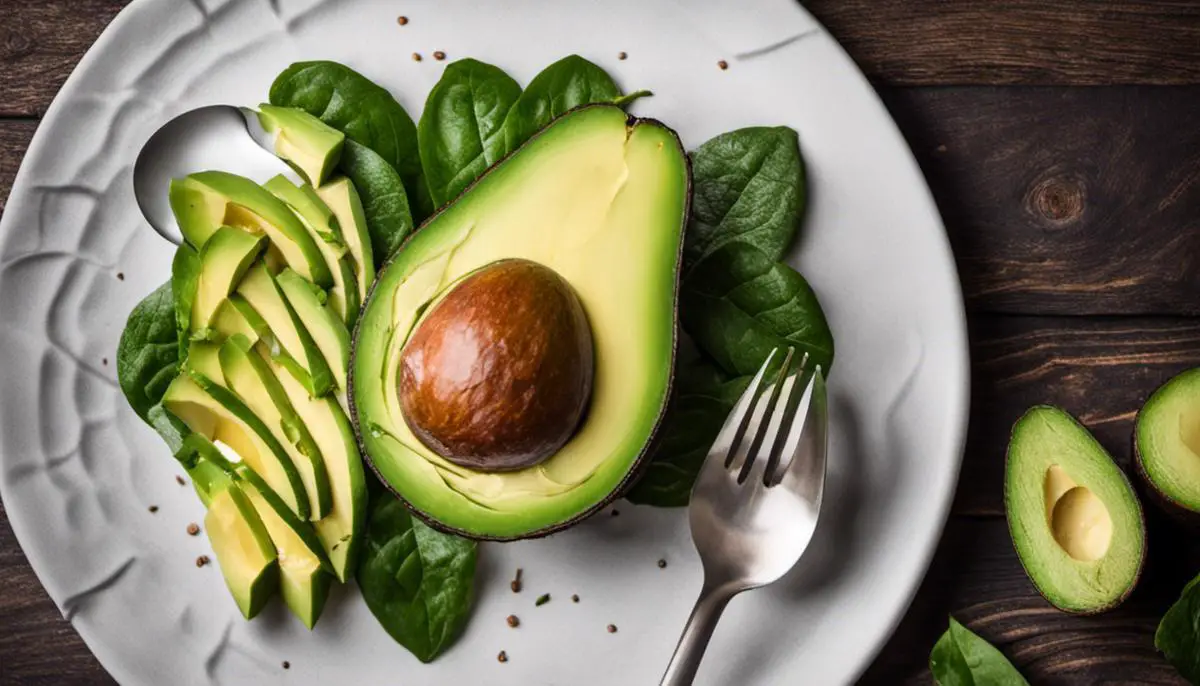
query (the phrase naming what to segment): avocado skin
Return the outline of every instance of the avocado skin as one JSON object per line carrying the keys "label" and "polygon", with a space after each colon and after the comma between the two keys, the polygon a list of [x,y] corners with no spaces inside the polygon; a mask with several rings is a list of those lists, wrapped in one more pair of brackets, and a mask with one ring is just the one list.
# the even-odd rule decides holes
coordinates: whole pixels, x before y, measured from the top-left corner
{"label": "avocado skin", "polygon": [[[349,413],[361,454],[379,482],[424,523],[435,530],[473,540],[502,542],[542,538],[567,529],[604,509],[630,489],[643,475],[660,440],[664,418],[672,402],[674,387],[674,374],[668,380],[666,390],[667,400],[660,409],[649,438],[620,483],[604,498],[588,509],[561,522],[517,536],[502,536],[482,535],[447,526],[413,506],[388,483],[367,452],[357,403],[349,402]],[[675,131],[657,119],[626,115],[626,127],[644,123],[658,126],[669,133],[683,158],[686,172],[684,211],[681,218],[681,231],[686,230],[693,198],[691,159]],[[413,231],[376,271],[377,275],[383,274],[414,237],[455,204],[450,203],[438,209]],[[557,118],[520,146],[495,162],[459,194],[460,198],[466,195],[501,164],[539,139]],[[361,316],[353,331],[348,379],[348,396],[355,399],[355,359],[363,320]],[[680,242],[675,259],[675,276],[672,291],[673,300],[678,304],[683,258],[683,241]],[[678,355],[679,333],[678,306],[673,311],[670,359],[673,368]],[[586,104],[564,112],[559,118],[581,111],[596,108],[621,108],[608,104]],[[360,311],[365,311],[382,279],[378,278],[372,283]]]}
{"label": "avocado skin", "polygon": [[[1089,616],[1101,614],[1111,610],[1122,604],[1136,588],[1141,578],[1148,552],[1148,544],[1144,510],[1126,473],[1117,465],[1121,477],[1134,495],[1132,501],[1139,514],[1142,544],[1142,554],[1132,579],[1120,596],[1112,601],[1100,606],[1083,610],[1058,607],[1047,595],[1022,561],[1022,568],[1039,594],[1051,605],[1062,612],[1079,616]],[[1059,407],[1048,404],[1039,404],[1031,407],[1015,422],[1010,432],[1009,446],[1006,450],[1006,460],[1005,467],[1006,479],[1012,457],[1012,440],[1017,428],[1027,416],[1039,411],[1050,410],[1060,412],[1085,431],[1088,431],[1073,415]],[[1015,549],[1016,542],[1012,518],[1006,515],[1006,521]],[[1006,514],[1011,510],[1008,489],[1004,488],[1004,501]]]}
{"label": "avocado skin", "polygon": [[1171,383],[1182,376],[1192,373],[1200,373],[1200,368],[1182,372],[1172,377],[1161,384],[1152,392],[1135,417],[1134,430],[1131,439],[1134,468],[1138,476],[1139,489],[1157,509],[1167,515],[1171,520],[1191,533],[1200,533],[1200,512],[1189,507],[1162,490],[1151,478],[1146,469],[1142,452],[1139,446],[1138,435],[1145,411],[1160,394],[1165,392]]}

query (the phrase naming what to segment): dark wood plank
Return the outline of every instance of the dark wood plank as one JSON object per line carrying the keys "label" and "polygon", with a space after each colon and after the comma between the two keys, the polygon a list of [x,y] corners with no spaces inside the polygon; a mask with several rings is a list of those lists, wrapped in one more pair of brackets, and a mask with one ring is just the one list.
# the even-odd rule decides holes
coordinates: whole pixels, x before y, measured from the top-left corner
{"label": "dark wood plank", "polygon": [[803,0],[803,4],[823,22],[873,80],[886,85],[1027,84],[1099,85],[1120,83],[1137,84],[1200,83],[1200,4],[1186,0],[1048,2],[1044,0]]}
{"label": "dark wood plank", "polygon": [[38,123],[31,121],[0,121],[0,216],[2,216],[18,168]]}
{"label": "dark wood plank", "polygon": [[0,586],[3,590],[0,594],[0,684],[21,684],[26,686],[68,684],[109,684],[113,682],[68,622],[63,619],[30,568],[17,542],[0,502]]}
{"label": "dark wood plank", "polygon": [[126,4],[127,0],[79,0],[51,2],[20,0],[0,0],[0,66],[0,116],[40,116],[44,111],[78,61],[120,9]]}
{"label": "dark wood plank", "polygon": [[1200,365],[1200,319],[1068,318],[977,316],[970,319],[972,366],[972,411],[966,451],[955,506],[955,513],[978,516],[1003,516],[1003,472],[1006,447],[1012,423],[1031,405],[1042,403],[1057,404],[1080,418],[1121,465],[1130,466],[1134,414],[1153,390],[1180,371]]}
{"label": "dark wood plank", "polygon": [[932,684],[927,665],[930,650],[947,625],[949,614],[1002,650],[1030,683],[1042,686],[1077,684],[1154,684],[1186,686],[1186,682],[1154,651],[1153,634],[1161,615],[1174,602],[1183,586],[1200,568],[1200,545],[1178,545],[1185,537],[1172,523],[1153,517],[1151,523],[1147,562],[1139,585],[1127,601],[1112,612],[1090,617],[1073,616],[1056,610],[1039,595],[1018,562],[1004,520],[951,519],[931,569],[903,622],[860,683],[868,685]]}
{"label": "dark wood plank", "polygon": [[939,203],[957,259],[970,311],[1039,314],[1200,314],[1200,130],[1200,87],[1163,88],[1116,87],[1091,89],[1016,88],[888,89],[883,97],[914,150]]}

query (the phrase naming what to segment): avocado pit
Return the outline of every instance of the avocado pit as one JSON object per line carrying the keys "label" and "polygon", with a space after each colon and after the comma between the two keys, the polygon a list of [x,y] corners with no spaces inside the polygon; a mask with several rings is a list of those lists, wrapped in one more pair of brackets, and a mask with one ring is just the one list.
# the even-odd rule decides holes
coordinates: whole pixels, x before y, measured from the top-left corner
{"label": "avocado pit", "polygon": [[582,305],[566,280],[546,266],[524,259],[507,259],[491,263],[462,279],[426,314],[402,350],[397,382],[403,415],[410,429],[426,447],[455,464],[485,473],[525,469],[546,460],[568,442],[588,408],[594,369],[592,336]]}

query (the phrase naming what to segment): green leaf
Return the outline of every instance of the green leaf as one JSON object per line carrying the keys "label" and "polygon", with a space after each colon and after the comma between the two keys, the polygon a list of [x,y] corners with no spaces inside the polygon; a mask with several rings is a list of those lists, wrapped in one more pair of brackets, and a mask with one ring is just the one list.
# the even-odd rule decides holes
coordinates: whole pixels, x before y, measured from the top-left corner
{"label": "green leaf", "polygon": [[685,272],[732,240],[748,243],[758,248],[772,261],[781,259],[798,231],[805,204],[805,175],[796,132],[789,127],[751,127],[724,133],[706,142],[692,153],[693,199],[690,224],[685,242],[684,255]]}
{"label": "green leaf", "polygon": [[508,113],[504,126],[505,153],[513,151],[556,117],[575,107],[593,103],[616,102],[621,96],[620,90],[610,76],[600,67],[577,55],[571,55],[554,63],[535,76]]}
{"label": "green leaf", "polygon": [[339,168],[352,182],[360,197],[377,267],[382,265],[413,229],[413,221],[405,187],[395,169],[370,148],[348,140],[345,144]]}
{"label": "green leaf", "polygon": [[358,583],[368,607],[391,636],[423,662],[430,662],[450,646],[465,625],[470,612],[477,555],[476,544],[472,541],[437,532],[412,517],[404,504],[388,493],[380,493],[373,504],[368,526],[364,556],[357,574]]}
{"label": "green leaf", "polygon": [[272,105],[300,108],[345,134],[347,139],[373,150],[398,173],[408,194],[415,197],[421,175],[416,128],[411,118],[390,92],[347,66],[332,61],[314,61],[293,63],[277,77],[270,88],[269,100]]}
{"label": "green leaf", "polygon": [[1187,681],[1193,684],[1200,684],[1200,575],[1185,586],[1178,601],[1163,616],[1155,635],[1155,646]]}
{"label": "green leaf", "polygon": [[688,505],[692,487],[703,463],[724,422],[752,377],[729,378],[717,368],[703,359],[678,365],[675,377],[675,389],[671,407],[660,431],[661,439],[643,476],[625,497],[632,502],[662,507],[675,507]]}
{"label": "green leaf", "polygon": [[179,351],[176,311],[170,282],[159,287],[139,303],[130,314],[119,342],[117,353],[117,370],[119,384],[130,405],[142,420],[147,420],[150,409],[160,402],[168,386],[178,373]]}
{"label": "green leaf", "polygon": [[197,292],[201,263],[198,251],[188,244],[184,243],[178,247],[172,263],[171,291],[173,295],[179,351],[177,356],[180,361],[186,359],[188,345],[192,337],[189,332],[191,321],[191,313]]}
{"label": "green leaf", "polygon": [[681,289],[680,316],[683,327],[701,349],[727,373],[736,376],[753,375],[773,348],[792,345],[801,354],[808,353],[810,365],[820,365],[827,375],[834,356],[833,338],[816,295],[801,275],[785,264],[776,262],[752,245],[733,241],[708,255],[685,280]]}
{"label": "green leaf", "polygon": [[471,59],[463,59],[450,64],[428,96],[418,129],[421,160],[432,201],[437,206],[442,206],[457,196],[505,153],[504,122],[508,113],[521,94],[520,85],[498,67]]}
{"label": "green leaf", "polygon": [[949,627],[934,647],[930,657],[930,669],[938,686],[1029,686],[1027,682],[1001,652],[980,637],[964,627],[951,616]]}

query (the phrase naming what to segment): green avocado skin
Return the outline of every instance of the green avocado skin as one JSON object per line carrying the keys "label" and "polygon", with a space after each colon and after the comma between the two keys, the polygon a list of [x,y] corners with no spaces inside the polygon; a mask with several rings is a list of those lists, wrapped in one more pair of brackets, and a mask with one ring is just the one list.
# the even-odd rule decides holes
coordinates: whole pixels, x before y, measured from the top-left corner
{"label": "green avocado skin", "polygon": [[1200,448],[1200,368],[1194,368],[1183,372],[1167,381],[1152,394],[1137,415],[1133,437],[1134,464],[1151,502],[1178,522],[1193,531],[1200,531],[1200,456],[1195,451]]}

